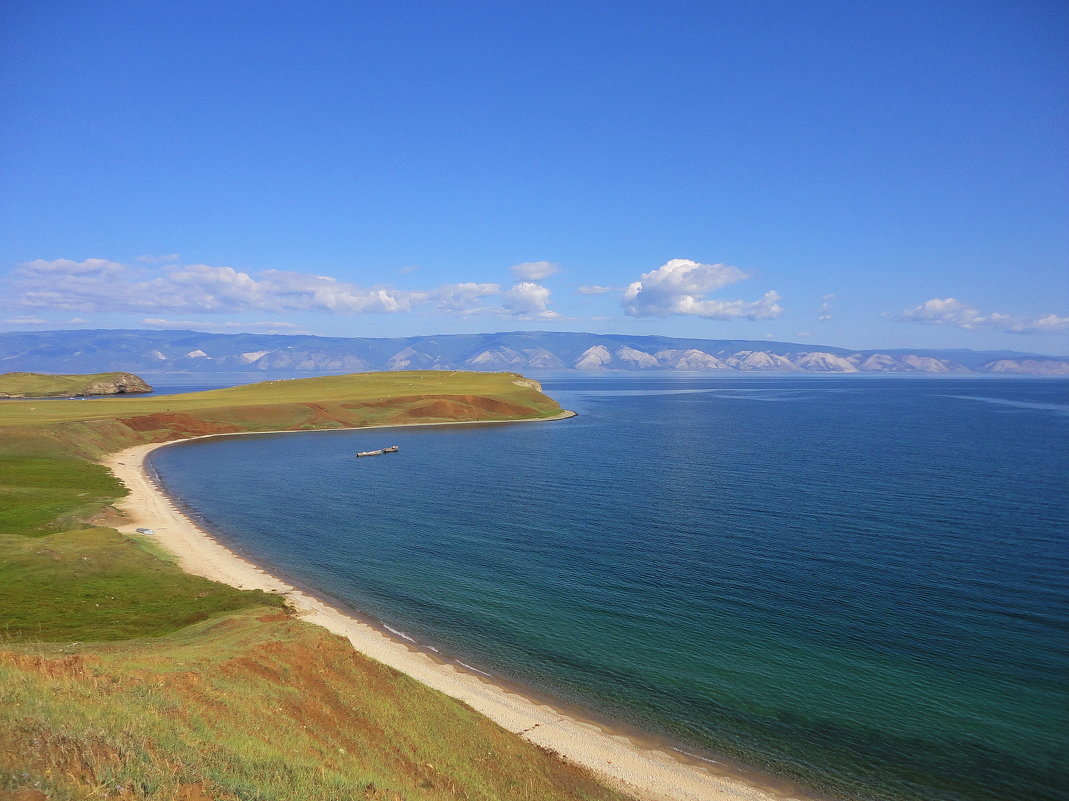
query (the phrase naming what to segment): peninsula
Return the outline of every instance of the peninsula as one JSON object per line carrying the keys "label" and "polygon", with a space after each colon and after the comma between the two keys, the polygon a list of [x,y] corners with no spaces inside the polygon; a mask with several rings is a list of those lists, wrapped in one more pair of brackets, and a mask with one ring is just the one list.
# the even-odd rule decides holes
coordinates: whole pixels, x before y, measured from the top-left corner
{"label": "peninsula", "polygon": [[[104,797],[368,799],[752,799],[774,795],[560,713],[391,639],[366,622],[295,589],[223,548],[176,510],[144,474],[141,461],[150,449],[191,436],[360,427],[552,419],[568,415],[536,383],[515,374],[412,372],[277,381],[206,392],[115,401],[8,401],[0,405],[0,459],[4,464],[0,526],[0,614],[6,642],[0,655],[0,771],[10,787],[33,799],[96,793]],[[138,526],[156,529],[157,536],[135,535]]]}

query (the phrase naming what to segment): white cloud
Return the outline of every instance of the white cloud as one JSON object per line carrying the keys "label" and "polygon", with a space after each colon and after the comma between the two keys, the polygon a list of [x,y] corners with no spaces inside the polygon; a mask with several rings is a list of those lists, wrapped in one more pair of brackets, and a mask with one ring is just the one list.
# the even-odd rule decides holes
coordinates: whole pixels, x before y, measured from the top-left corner
{"label": "white cloud", "polygon": [[976,309],[954,298],[940,299],[936,298],[927,301],[909,310],[903,311],[900,316],[902,320],[927,324],[952,324],[966,329],[994,325],[1007,325],[1011,319],[1007,316],[998,314],[984,315]]}
{"label": "white cloud", "polygon": [[546,261],[538,261],[536,262],[526,262],[512,266],[510,269],[517,279],[523,281],[540,281],[560,271],[559,265]]}
{"label": "white cloud", "polygon": [[1069,331],[1069,316],[1059,316],[1054,314],[1050,314],[1032,321],[1026,321],[1017,325],[1009,330],[1013,333],[1054,333],[1058,332]]}
{"label": "white cloud", "polygon": [[82,277],[89,278],[103,276],[114,276],[127,271],[127,267],[120,263],[102,259],[91,258],[80,262],[67,259],[57,259],[50,261],[40,259],[24,263],[19,270],[21,274],[42,276],[59,275],[70,277]]}
{"label": "white cloud", "polygon": [[137,261],[144,264],[161,264],[175,262],[180,259],[180,254],[176,253],[161,255],[145,254],[138,257]]}
{"label": "white cloud", "polygon": [[22,317],[9,318],[3,320],[3,324],[14,325],[42,325],[47,324],[51,321],[35,316],[24,316]]}
{"label": "white cloud", "polygon": [[470,283],[470,282],[443,286],[438,288],[432,293],[432,297],[438,308],[443,310],[470,314],[486,310],[477,305],[483,298],[500,294],[501,288],[499,284],[493,283]]}
{"label": "white cloud", "polygon": [[503,307],[506,312],[526,319],[551,319],[559,317],[558,313],[548,309],[550,291],[543,286],[532,282],[527,281],[516,284],[505,293]]}
{"label": "white cloud", "polygon": [[362,287],[332,278],[288,271],[268,270],[255,275],[232,268],[199,264],[166,266],[162,268],[134,267],[101,259],[90,259],[80,262],[64,259],[50,261],[40,260],[25,263],[15,272],[10,295],[17,305],[28,308],[74,310],[82,312],[139,312],[230,313],[248,311],[284,312],[301,311],[327,311],[337,313],[391,313],[407,311],[432,299],[434,292],[406,291],[384,286]]}
{"label": "white cloud", "polygon": [[607,294],[618,290],[617,288],[613,287],[597,285],[591,285],[587,286],[581,286],[576,289],[580,294],[589,295]]}
{"label": "white cloud", "polygon": [[250,273],[230,267],[199,264],[174,264],[152,267],[123,264],[102,259],[73,260],[61,259],[50,261],[38,260],[22,264],[10,280],[7,305],[27,309],[146,314],[146,325],[207,328],[204,323],[172,322],[164,318],[171,314],[233,314],[249,312],[328,312],[340,314],[401,313],[419,308],[460,315],[489,313],[545,320],[559,316],[548,308],[550,291],[533,281],[521,281],[505,293],[501,303],[488,303],[487,298],[503,295],[501,284],[468,282],[445,285],[426,290],[403,290],[388,286],[363,287],[328,276],[277,270]]}
{"label": "white cloud", "polygon": [[704,264],[686,259],[672,259],[657,269],[642,275],[640,280],[631,283],[625,291],[622,301],[625,312],[632,316],[665,316],[677,314],[724,320],[743,318],[753,320],[779,317],[783,310],[778,303],[780,296],[775,291],[768,291],[759,301],[723,300],[707,298],[708,294],[723,287],[746,279],[750,276],[736,267],[723,264]]}
{"label": "white cloud", "polygon": [[825,321],[832,318],[831,310],[832,310],[831,302],[835,296],[834,294],[827,294],[822,296],[822,300],[820,308],[818,309],[817,318],[820,321]]}
{"label": "white cloud", "polygon": [[968,330],[980,328],[996,328],[1009,333],[1052,333],[1069,330],[1069,318],[1051,314],[1035,319],[1024,318],[996,312],[984,314],[976,308],[954,298],[934,298],[892,317],[903,321],[934,325],[949,324]]}

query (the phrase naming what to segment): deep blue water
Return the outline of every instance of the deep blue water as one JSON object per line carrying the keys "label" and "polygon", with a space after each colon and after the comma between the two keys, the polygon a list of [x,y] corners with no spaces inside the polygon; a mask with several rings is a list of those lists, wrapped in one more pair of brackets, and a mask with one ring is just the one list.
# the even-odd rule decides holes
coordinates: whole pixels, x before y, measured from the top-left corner
{"label": "deep blue water", "polygon": [[[1069,448],[1069,381],[1040,379],[820,377],[569,377],[544,380],[546,391],[581,416],[553,423],[254,436],[200,441],[161,449],[152,458],[167,487],[227,541],[269,566],[464,662],[663,738],[681,748],[792,780],[834,798],[970,801],[1069,799],[1065,756],[1069,725]],[[356,460],[354,451],[399,444],[397,455]]]}

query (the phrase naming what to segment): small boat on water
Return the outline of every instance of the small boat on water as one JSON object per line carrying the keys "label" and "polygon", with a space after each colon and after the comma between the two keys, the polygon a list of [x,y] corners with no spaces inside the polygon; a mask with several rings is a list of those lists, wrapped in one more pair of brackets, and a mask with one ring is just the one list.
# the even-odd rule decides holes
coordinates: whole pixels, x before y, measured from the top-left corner
{"label": "small boat on water", "polygon": [[399,447],[395,445],[381,449],[363,452],[357,452],[355,456],[360,457],[379,455],[386,453],[398,453]]}

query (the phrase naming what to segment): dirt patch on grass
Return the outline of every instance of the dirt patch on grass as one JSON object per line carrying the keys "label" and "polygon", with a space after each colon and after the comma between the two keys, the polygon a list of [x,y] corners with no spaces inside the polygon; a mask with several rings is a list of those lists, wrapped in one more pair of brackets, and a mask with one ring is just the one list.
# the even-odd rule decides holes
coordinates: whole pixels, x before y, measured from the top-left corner
{"label": "dirt patch on grass", "polygon": [[421,396],[354,403],[341,404],[342,408],[354,410],[365,409],[379,411],[395,410],[397,421],[428,419],[442,419],[462,421],[501,418],[516,418],[534,416],[537,412],[528,406],[491,397],[468,395],[423,395]]}
{"label": "dirt patch on grass", "polygon": [[265,615],[255,618],[260,622],[266,623],[277,622],[282,622],[290,619],[289,615],[285,613],[276,613],[278,614]]}
{"label": "dirt patch on grass", "polygon": [[161,412],[148,415],[126,418],[120,418],[118,421],[135,431],[145,432],[163,429],[178,435],[193,436],[209,434],[232,433],[243,429],[233,424],[202,420],[189,414],[179,413]]}
{"label": "dirt patch on grass", "polygon": [[435,419],[484,419],[489,415],[504,417],[520,417],[532,413],[528,407],[492,398],[472,396],[432,396],[415,401],[406,411],[407,416],[414,419],[422,418]]}
{"label": "dirt patch on grass", "polygon": [[113,506],[108,505],[101,509],[100,512],[90,518],[87,522],[93,526],[109,528],[116,528],[127,522],[126,516]]}
{"label": "dirt patch on grass", "polygon": [[21,670],[32,672],[51,678],[81,678],[86,676],[87,658],[79,654],[64,655],[56,658],[48,658],[40,655],[9,652],[0,652],[0,662],[9,664]]}

